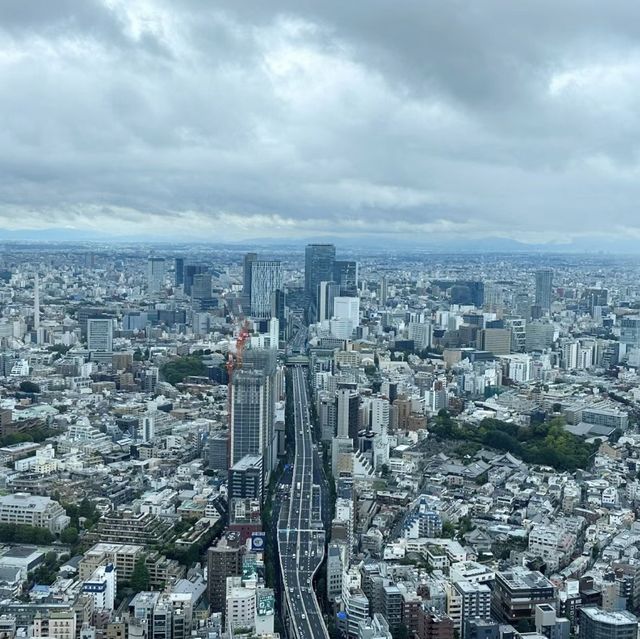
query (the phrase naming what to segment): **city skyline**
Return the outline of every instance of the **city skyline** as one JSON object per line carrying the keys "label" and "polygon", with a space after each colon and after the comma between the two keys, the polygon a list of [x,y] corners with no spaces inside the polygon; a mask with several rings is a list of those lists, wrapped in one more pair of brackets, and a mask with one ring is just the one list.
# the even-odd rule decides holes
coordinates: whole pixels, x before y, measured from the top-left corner
{"label": "city skyline", "polygon": [[0,626],[8,639],[26,637],[154,639],[514,639],[548,638],[637,637],[640,608],[640,260],[600,254],[440,254],[417,250],[348,250],[316,242],[290,249],[94,243],[48,245],[6,242],[0,255],[0,447],[4,488],[0,501],[0,564],[3,574]]}

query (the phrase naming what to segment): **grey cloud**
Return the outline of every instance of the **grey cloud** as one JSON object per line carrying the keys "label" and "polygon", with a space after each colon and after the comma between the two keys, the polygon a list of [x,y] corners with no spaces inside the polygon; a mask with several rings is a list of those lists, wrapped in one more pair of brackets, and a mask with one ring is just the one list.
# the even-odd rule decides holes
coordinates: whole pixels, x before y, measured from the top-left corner
{"label": "grey cloud", "polygon": [[11,0],[0,4],[0,122],[0,227],[14,228],[21,219],[27,228],[62,225],[120,231],[148,226],[166,233],[234,239],[269,233],[305,236],[326,232],[450,235],[461,233],[555,241],[583,233],[602,234],[640,227],[636,219],[640,81],[639,6],[620,2],[516,3],[494,0],[485,3],[387,2],[222,2],[157,0],[151,3],[75,1],[26,3]]}

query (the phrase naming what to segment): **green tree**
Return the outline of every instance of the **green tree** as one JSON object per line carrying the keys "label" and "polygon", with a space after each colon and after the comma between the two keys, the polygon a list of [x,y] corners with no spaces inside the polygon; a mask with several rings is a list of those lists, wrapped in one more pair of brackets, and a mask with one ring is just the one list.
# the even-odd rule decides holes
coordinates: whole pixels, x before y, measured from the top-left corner
{"label": "green tree", "polygon": [[80,503],[78,511],[78,515],[81,517],[90,518],[94,515],[94,508],[92,504],[89,499],[85,497]]}
{"label": "green tree", "polygon": [[35,383],[28,380],[25,380],[20,383],[19,388],[21,392],[32,394],[40,393],[41,391],[39,385]]}
{"label": "green tree", "polygon": [[200,356],[192,355],[193,356],[182,357],[166,363],[161,367],[161,371],[164,378],[167,382],[174,385],[183,381],[186,377],[193,376],[201,376],[206,375],[207,370]]}
{"label": "green tree", "polygon": [[135,592],[145,591],[149,589],[149,579],[150,581],[149,571],[146,564],[146,558],[142,556],[137,559],[130,581],[130,587]]}
{"label": "green tree", "polygon": [[75,545],[77,543],[79,536],[77,528],[69,526],[61,532],[60,537],[60,541],[65,544],[71,545]]}

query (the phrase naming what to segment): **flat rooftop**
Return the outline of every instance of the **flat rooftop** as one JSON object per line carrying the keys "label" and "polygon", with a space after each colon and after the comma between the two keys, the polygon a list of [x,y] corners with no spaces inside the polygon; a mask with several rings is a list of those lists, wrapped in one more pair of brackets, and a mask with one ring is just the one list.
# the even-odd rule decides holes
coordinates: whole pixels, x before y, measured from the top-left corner
{"label": "flat rooftop", "polygon": [[637,625],[638,621],[637,617],[627,610],[621,611],[606,611],[597,607],[585,607],[581,609],[583,614],[587,615],[591,619],[595,621],[612,625],[627,625],[632,624]]}
{"label": "flat rooftop", "polygon": [[506,583],[508,587],[514,590],[522,590],[538,588],[554,588],[553,584],[545,577],[540,572],[532,571],[522,568],[515,568],[509,571],[498,573],[501,579]]}

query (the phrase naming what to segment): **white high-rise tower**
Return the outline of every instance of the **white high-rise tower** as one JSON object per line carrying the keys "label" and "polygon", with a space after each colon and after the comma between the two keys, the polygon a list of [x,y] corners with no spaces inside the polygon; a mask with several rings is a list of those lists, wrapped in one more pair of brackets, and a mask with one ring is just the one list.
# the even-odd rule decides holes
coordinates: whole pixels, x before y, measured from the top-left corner
{"label": "white high-rise tower", "polygon": [[40,319],[40,311],[39,288],[39,276],[37,272],[34,279],[34,328],[36,331],[39,329]]}

